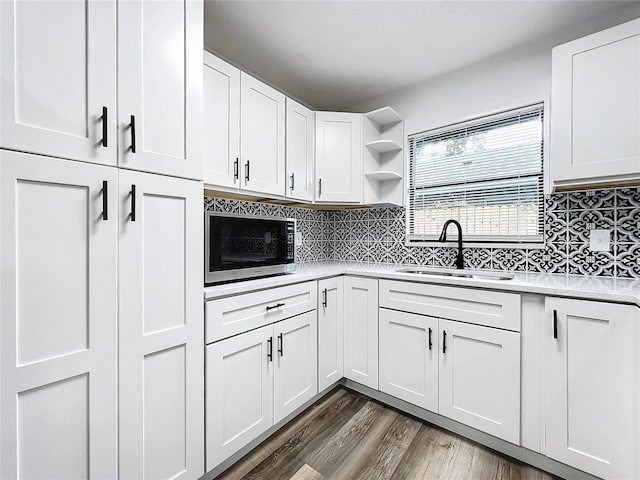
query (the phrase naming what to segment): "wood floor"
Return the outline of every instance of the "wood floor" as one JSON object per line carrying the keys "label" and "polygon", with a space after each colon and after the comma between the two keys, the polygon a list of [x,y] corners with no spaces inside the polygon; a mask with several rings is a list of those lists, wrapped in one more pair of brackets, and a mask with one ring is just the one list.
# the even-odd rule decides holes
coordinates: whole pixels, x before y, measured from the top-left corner
{"label": "wood floor", "polygon": [[340,387],[322,399],[236,464],[219,478],[224,480],[247,479],[284,480],[361,479],[380,479],[403,480],[419,479],[486,480],[496,479],[513,480],[543,480],[555,478],[548,474],[501,455],[454,434],[429,425],[346,389]]}

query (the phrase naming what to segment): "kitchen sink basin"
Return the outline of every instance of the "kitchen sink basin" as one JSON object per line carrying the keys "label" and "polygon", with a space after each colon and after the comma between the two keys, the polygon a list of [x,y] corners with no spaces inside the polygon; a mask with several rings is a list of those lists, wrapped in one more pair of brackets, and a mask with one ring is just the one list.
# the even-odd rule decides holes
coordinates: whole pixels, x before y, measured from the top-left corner
{"label": "kitchen sink basin", "polygon": [[417,267],[397,269],[397,273],[406,273],[427,276],[439,276],[477,279],[484,280],[495,280],[504,281],[513,279],[514,275],[509,273],[499,272],[489,272],[469,270],[426,269]]}

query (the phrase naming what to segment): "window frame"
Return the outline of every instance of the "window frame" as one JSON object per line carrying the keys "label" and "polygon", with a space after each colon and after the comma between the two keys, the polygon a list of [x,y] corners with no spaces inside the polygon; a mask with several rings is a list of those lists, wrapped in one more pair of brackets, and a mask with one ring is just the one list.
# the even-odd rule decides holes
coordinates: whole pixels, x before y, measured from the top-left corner
{"label": "window frame", "polygon": [[[407,160],[405,166],[405,176],[407,183],[405,194],[405,242],[406,246],[443,247],[457,247],[457,238],[453,230],[448,234],[446,243],[438,241],[436,235],[421,239],[412,234],[410,220],[412,207],[411,202],[411,193],[412,189],[411,174],[412,159],[411,158],[410,137],[421,135],[425,136],[443,134],[459,129],[492,122],[491,117],[496,117],[539,107],[542,115],[541,123],[541,172],[530,176],[539,176],[540,200],[538,211],[541,222],[539,235],[520,240],[515,239],[511,236],[498,236],[494,239],[481,240],[475,237],[466,236],[464,230],[462,239],[465,247],[519,249],[545,249],[546,238],[545,234],[546,228],[546,204],[545,200],[549,193],[548,164],[549,124],[547,108],[548,100],[543,99],[516,106],[499,110],[457,122],[406,135],[406,142]],[[484,181],[500,180],[491,178]]]}

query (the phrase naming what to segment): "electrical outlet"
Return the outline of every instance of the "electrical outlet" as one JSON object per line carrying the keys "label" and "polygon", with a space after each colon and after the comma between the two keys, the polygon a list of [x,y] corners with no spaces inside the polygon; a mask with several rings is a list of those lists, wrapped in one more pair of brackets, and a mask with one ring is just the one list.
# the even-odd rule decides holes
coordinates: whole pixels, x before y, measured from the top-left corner
{"label": "electrical outlet", "polygon": [[295,235],[295,243],[296,247],[298,247],[302,245],[302,236],[301,232],[296,232]]}
{"label": "electrical outlet", "polygon": [[595,229],[590,231],[590,251],[610,251],[611,234],[611,230],[607,229]]}

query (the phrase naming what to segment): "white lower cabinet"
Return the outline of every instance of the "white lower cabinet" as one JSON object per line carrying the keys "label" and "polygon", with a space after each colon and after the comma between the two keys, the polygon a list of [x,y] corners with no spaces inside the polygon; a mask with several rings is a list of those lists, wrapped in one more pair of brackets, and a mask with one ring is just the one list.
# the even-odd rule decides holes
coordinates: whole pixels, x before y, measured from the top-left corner
{"label": "white lower cabinet", "polygon": [[0,478],[117,478],[117,217],[117,171],[112,168],[0,150],[0,260],[2,265],[0,290]]}
{"label": "white lower cabinet", "polygon": [[203,255],[202,250],[203,226],[201,210],[202,186],[200,182],[123,170],[119,170],[119,226],[119,473],[121,479],[198,479],[204,472],[203,458],[204,420],[204,341],[201,287]]}
{"label": "white lower cabinet", "polygon": [[640,477],[640,391],[640,358],[637,351],[640,340],[640,310],[636,307],[570,299],[546,298],[545,337],[543,341],[543,388],[545,392],[545,438],[543,453],[554,459],[603,478],[628,479]]}
{"label": "white lower cabinet", "polygon": [[378,280],[374,278],[344,276],[344,376],[349,379],[371,388],[378,389]]}
{"label": "white lower cabinet", "polygon": [[267,326],[206,346],[206,471],[210,470],[273,425],[273,377],[274,365],[271,359],[273,355],[273,326]]}
{"label": "white lower cabinet", "polygon": [[317,391],[317,327],[316,310],[306,313],[211,344],[206,347],[206,471],[211,470],[238,450],[316,395]]}
{"label": "white lower cabinet", "polygon": [[344,377],[344,333],[343,276],[318,281],[318,389],[322,391]]}
{"label": "white lower cabinet", "polygon": [[439,324],[440,355],[439,366],[439,413],[452,419],[513,443],[520,444],[520,333],[440,319]]}
{"label": "white lower cabinet", "polygon": [[403,312],[385,309],[380,309],[379,315],[380,319],[379,331],[380,337],[380,366],[379,377],[380,391],[384,392],[433,412],[438,412],[438,320],[434,318]]}

